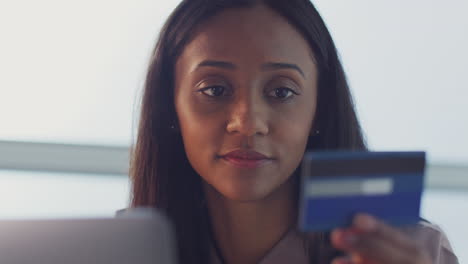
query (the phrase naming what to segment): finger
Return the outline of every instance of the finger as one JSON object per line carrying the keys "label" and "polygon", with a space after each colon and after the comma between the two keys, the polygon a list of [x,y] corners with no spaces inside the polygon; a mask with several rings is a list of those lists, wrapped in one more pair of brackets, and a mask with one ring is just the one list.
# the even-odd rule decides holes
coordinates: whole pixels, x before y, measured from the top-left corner
{"label": "finger", "polygon": [[350,256],[342,257],[338,257],[332,260],[331,264],[380,264],[376,262],[368,259],[364,259],[361,255],[357,254],[351,254]]}
{"label": "finger", "polygon": [[356,264],[358,263],[354,263],[352,259],[350,257],[346,256],[342,257],[337,257],[332,260],[331,264]]}
{"label": "finger", "polygon": [[351,259],[353,263],[354,264],[376,264],[376,263],[368,259],[364,259],[360,254],[354,253],[355,254],[351,254]]}
{"label": "finger", "polygon": [[367,214],[360,213],[354,217],[352,226],[361,232],[368,233],[372,233],[384,239],[389,241],[397,247],[401,247],[403,250],[407,250],[411,251],[414,247],[415,242],[410,238],[397,229],[392,227],[372,216]]}
{"label": "finger", "polygon": [[[334,230],[331,237],[332,243],[336,248],[346,251],[355,257],[353,263],[377,263],[381,264],[408,263],[428,263],[423,250],[418,251],[413,254],[395,246],[387,240],[381,238],[371,233],[359,233],[354,230],[347,229],[347,230],[342,229],[340,230]],[[361,261],[357,261],[360,257]]]}
{"label": "finger", "polygon": [[393,249],[392,245],[389,246],[384,244],[381,239],[378,239],[374,242],[369,239],[370,234],[360,234],[354,230],[350,229],[342,229],[332,231],[331,239],[332,245],[339,249],[344,251],[353,256],[353,259],[358,263],[378,262],[382,264],[391,263],[404,263],[399,256],[401,253]]}

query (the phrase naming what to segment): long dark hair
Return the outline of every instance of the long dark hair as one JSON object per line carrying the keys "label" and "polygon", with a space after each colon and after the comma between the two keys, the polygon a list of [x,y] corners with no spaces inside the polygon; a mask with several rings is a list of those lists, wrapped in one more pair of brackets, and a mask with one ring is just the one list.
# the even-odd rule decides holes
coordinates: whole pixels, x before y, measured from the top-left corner
{"label": "long dark hair", "polygon": [[[174,223],[178,244],[179,262],[184,263],[210,263],[210,225],[202,191],[201,179],[191,166],[186,156],[180,133],[175,133],[171,128],[176,119],[174,100],[174,69],[176,60],[193,36],[194,28],[208,18],[228,8],[239,7],[247,8],[261,2],[277,12],[299,30],[312,48],[317,64],[319,74],[317,107],[314,128],[320,131],[318,135],[311,133],[306,147],[307,151],[318,150],[366,150],[365,144],[345,75],[330,34],[318,12],[309,0],[183,0],[170,16],[161,31],[149,65],[142,100],[137,140],[132,149],[130,172],[133,185],[132,207],[146,206],[159,208],[165,211]],[[304,239],[309,248],[311,263],[328,263],[337,253],[331,248],[328,233],[317,233]]]}

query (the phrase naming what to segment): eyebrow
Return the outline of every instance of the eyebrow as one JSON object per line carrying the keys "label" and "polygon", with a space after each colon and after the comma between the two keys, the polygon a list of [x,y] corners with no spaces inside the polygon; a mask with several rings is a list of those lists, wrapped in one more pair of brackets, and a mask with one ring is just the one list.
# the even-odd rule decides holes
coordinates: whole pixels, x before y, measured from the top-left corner
{"label": "eyebrow", "polygon": [[295,70],[298,72],[305,78],[305,75],[301,68],[298,65],[289,63],[273,62],[269,62],[264,64],[260,67],[264,70],[269,70],[286,69],[290,69]]}
{"label": "eyebrow", "polygon": [[[261,65],[261,69],[265,71],[268,70],[290,69],[294,70],[298,72],[305,78],[305,75],[301,68],[298,65],[290,63],[276,62],[269,62]],[[216,67],[231,70],[236,70],[238,67],[234,64],[230,62],[223,61],[209,60],[205,60],[203,61],[197,65],[195,69],[197,69],[201,67]]]}
{"label": "eyebrow", "polygon": [[205,60],[203,61],[197,65],[195,69],[197,69],[201,67],[216,67],[226,69],[233,70],[237,69],[237,66],[232,63],[223,61],[207,60]]}

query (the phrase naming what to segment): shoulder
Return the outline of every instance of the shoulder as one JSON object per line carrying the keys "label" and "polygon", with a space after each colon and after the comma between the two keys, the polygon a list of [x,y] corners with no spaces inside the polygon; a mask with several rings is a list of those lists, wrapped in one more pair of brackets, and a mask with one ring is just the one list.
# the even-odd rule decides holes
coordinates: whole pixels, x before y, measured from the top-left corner
{"label": "shoulder", "polygon": [[458,260],[445,233],[438,225],[425,221],[420,221],[417,225],[409,227],[400,227],[399,229],[413,239],[418,243],[428,250],[433,260],[433,264],[458,264]]}

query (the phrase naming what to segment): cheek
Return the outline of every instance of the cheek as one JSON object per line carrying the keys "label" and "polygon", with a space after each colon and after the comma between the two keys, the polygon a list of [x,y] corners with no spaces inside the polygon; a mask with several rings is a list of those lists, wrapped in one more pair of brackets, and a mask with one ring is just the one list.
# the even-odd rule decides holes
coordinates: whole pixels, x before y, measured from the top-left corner
{"label": "cheek", "polygon": [[278,121],[277,131],[274,141],[278,143],[278,148],[281,152],[280,155],[282,158],[283,172],[288,178],[300,163],[303,157],[309,135],[313,117],[313,115],[286,115]]}
{"label": "cheek", "polygon": [[[289,178],[301,163],[306,147],[315,115],[316,109],[316,94],[315,90],[310,90],[304,91],[302,95],[293,106],[276,113],[275,117],[274,136],[273,142],[276,142],[278,148],[281,152],[280,154],[282,158],[281,171],[282,177]],[[314,87],[311,83],[310,87]]]}
{"label": "cheek", "polygon": [[196,106],[189,100],[184,100],[184,102],[180,104],[176,104],[176,109],[179,121],[180,132],[182,136],[185,150],[189,161],[194,169],[200,174],[208,170],[212,163],[218,150],[218,146],[221,144],[222,136],[222,131],[220,128],[220,116],[205,111]]}

